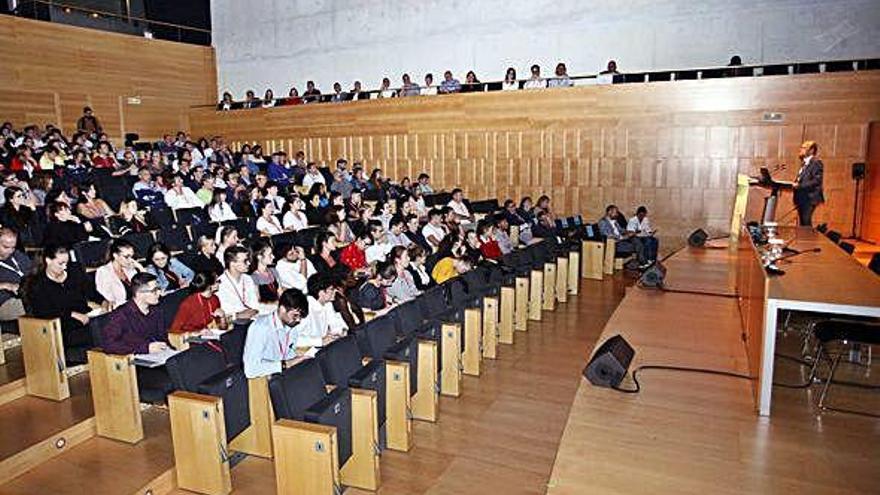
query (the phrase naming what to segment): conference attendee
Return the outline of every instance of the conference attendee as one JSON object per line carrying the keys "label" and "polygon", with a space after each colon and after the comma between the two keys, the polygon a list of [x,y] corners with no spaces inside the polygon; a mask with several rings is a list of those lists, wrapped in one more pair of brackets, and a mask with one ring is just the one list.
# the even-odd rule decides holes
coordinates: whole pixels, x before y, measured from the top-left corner
{"label": "conference attendee", "polygon": [[280,295],[277,309],[271,313],[258,316],[248,328],[243,354],[243,368],[247,378],[255,378],[280,373],[284,367],[292,366],[307,358],[297,350],[310,342],[298,338],[301,331],[300,323],[309,313],[309,305],[306,296],[297,289],[287,289]]}
{"label": "conference attendee", "polygon": [[429,195],[434,194],[434,191],[430,184],[430,176],[426,173],[422,172],[424,173],[420,173],[417,179],[417,183],[414,189],[418,189],[423,195]]}
{"label": "conference attendee", "polygon": [[367,181],[364,175],[364,171],[362,167],[359,167],[356,162],[352,172],[352,176],[350,180],[355,191],[365,191],[367,188]]}
{"label": "conference attendee", "polygon": [[164,195],[165,191],[153,178],[153,176],[149,167],[143,166],[138,171],[138,180],[132,185],[132,192],[136,198],[140,199],[140,196],[149,193],[149,194]]}
{"label": "conference attendee", "polygon": [[161,291],[157,284],[154,276],[148,273],[138,273],[131,279],[131,298],[118,309],[110,314],[108,321],[103,330],[102,350],[110,354],[117,354],[121,355],[154,353],[169,349],[164,315],[153,307],[159,304]]}
{"label": "conference attendee", "polygon": [[387,294],[388,289],[394,282],[397,273],[393,263],[382,262],[377,267],[375,273],[356,290],[355,302],[362,308],[374,311],[381,311],[389,307],[392,303]]}
{"label": "conference attendee", "polygon": [[360,81],[354,81],[352,90],[348,94],[350,100],[365,100],[369,99],[369,93],[362,90],[362,85]]}
{"label": "conference attendee", "polygon": [[424,86],[421,87],[420,91],[421,95],[426,96],[430,96],[437,95],[439,89],[434,85],[433,74],[431,73],[426,73],[424,80]]}
{"label": "conference attendee", "polygon": [[112,148],[109,142],[105,141],[100,141],[97,146],[97,148],[91,159],[92,165],[94,169],[101,169],[113,171],[119,168],[119,164],[112,151]]}
{"label": "conference attendee", "polygon": [[607,64],[606,69],[600,72],[601,75],[619,75],[617,64],[615,60],[609,60]]}
{"label": "conference attendee", "polygon": [[301,332],[298,336],[298,346],[302,347],[306,344],[315,347],[319,347],[325,345],[346,333],[349,327],[342,316],[334,307],[334,301],[336,297],[337,289],[333,282],[332,277],[328,274],[320,274],[308,279],[308,293],[307,297],[309,307],[308,316],[302,320],[299,326]]}
{"label": "conference attendee", "polygon": [[247,90],[244,101],[241,108],[248,109],[256,108],[260,106],[260,100],[255,96],[255,92],[252,90]]}
{"label": "conference attendee", "polygon": [[378,90],[377,98],[392,98],[397,96],[397,91],[390,87],[390,78],[384,77]]}
{"label": "conference attendee", "polygon": [[[116,239],[111,242],[108,253],[108,261],[97,269],[95,273],[95,284],[97,292],[102,296],[111,310],[126,303],[132,294],[132,280],[135,275],[146,270],[135,260],[135,248],[131,243],[123,239]],[[155,282],[155,276],[151,279]]]}
{"label": "conference attendee", "polygon": [[118,215],[114,216],[110,218],[110,229],[114,236],[122,236],[130,233],[147,232],[146,220],[143,212],[138,209],[137,201],[131,200],[129,201],[123,201],[120,205]]}
{"label": "conference attendee", "polygon": [[657,257],[659,242],[654,235],[655,231],[648,216],[648,209],[644,206],[639,206],[636,211],[636,215],[629,219],[626,230],[635,234],[634,239],[644,245],[645,253],[648,262],[656,261]]}
{"label": "conference attendee", "polygon": [[[215,239],[216,249],[214,256],[221,264],[224,257],[225,250],[233,246],[240,244],[240,240],[238,235],[238,231],[235,225],[226,225],[218,228]],[[220,271],[214,274],[219,275]]]}
{"label": "conference attendee", "polygon": [[355,239],[340,251],[339,256],[339,262],[348,267],[349,270],[357,274],[364,273],[369,270],[366,254],[366,250],[371,241],[371,235],[369,230],[362,230],[355,233]]}
{"label": "conference attendee", "polygon": [[427,270],[426,265],[427,258],[429,251],[417,244],[412,244],[407,250],[410,263],[407,268],[417,289],[421,291],[425,291],[433,286],[434,282]]}
{"label": "conference attendee", "polygon": [[224,312],[237,320],[250,320],[259,313],[259,297],[256,285],[251,277],[247,273],[250,266],[248,249],[240,246],[233,246],[224,252],[224,261],[226,269],[220,277],[220,283],[217,294]]}
{"label": "conference attendee", "polygon": [[166,192],[164,196],[165,203],[168,207],[173,209],[194,208],[200,208],[204,207],[204,203],[200,200],[190,187],[184,186],[184,177],[179,173],[172,175],[171,186]]}
{"label": "conference attendee", "polygon": [[261,304],[271,304],[278,301],[278,297],[281,293],[281,285],[278,280],[278,273],[272,265],[275,261],[275,256],[272,252],[272,246],[267,239],[259,239],[252,244],[251,249],[252,254],[251,259],[250,274],[257,288],[257,297]]}
{"label": "conference attendee", "polygon": [[260,104],[262,108],[270,108],[276,106],[276,99],[274,98],[274,94],[271,89],[267,89],[264,94],[264,96]]}
{"label": "conference attendee", "polygon": [[615,255],[620,255],[627,256],[635,253],[640,267],[648,266],[643,243],[634,241],[635,233],[627,232],[621,228],[617,221],[619,210],[615,205],[608,205],[606,208],[606,214],[598,223],[600,234],[607,238],[616,240],[615,251]]}
{"label": "conference attendee", "polygon": [[98,223],[102,223],[109,217],[115,215],[113,209],[102,199],[98,195],[97,189],[94,184],[88,183],[81,187],[76,207],[78,215],[83,218]]}
{"label": "conference attendee", "polygon": [[228,92],[224,92],[221,101],[217,104],[217,109],[223,111],[228,111],[233,109],[234,103],[232,95]]}
{"label": "conference attendee", "polygon": [[151,245],[148,249],[146,256],[146,264],[145,271],[154,275],[158,286],[163,293],[185,288],[189,285],[195,275],[193,271],[176,258],[172,256],[170,250],[163,244],[158,242]]}
{"label": "conference attendee", "polygon": [[448,256],[439,260],[434,266],[432,270],[431,275],[436,284],[441,284],[466,272],[471,269],[471,263],[466,257],[460,257]]}
{"label": "conference attendee", "polygon": [[421,290],[419,290],[412,275],[408,270],[410,263],[409,255],[407,249],[401,246],[395,246],[388,255],[388,261],[393,264],[396,274],[394,281],[387,289],[387,294],[394,303],[401,303],[409,301],[421,294]]}
{"label": "conference attendee", "polygon": [[326,185],[326,181],[323,175],[320,171],[316,163],[310,162],[307,167],[306,172],[302,180],[302,184],[303,188],[309,190],[316,184],[322,184]]}
{"label": "conference attendee", "polygon": [[88,105],[83,108],[83,114],[77,121],[76,127],[78,132],[81,132],[88,136],[94,136],[103,132],[102,126],[92,110]]}
{"label": "conference attendee", "polygon": [[503,256],[513,251],[515,247],[512,242],[509,232],[509,223],[505,214],[498,214],[495,218],[495,222],[494,237]]}
{"label": "conference attendee", "polygon": [[728,67],[735,67],[743,65],[742,62],[741,58],[739,55],[735,55],[730,58],[729,64],[728,62]]}
{"label": "conference attendee", "polygon": [[444,79],[439,86],[438,91],[441,94],[445,94],[456,93],[461,91],[461,83],[456,79],[454,79],[451,71],[448,70],[444,72]]}
{"label": "conference attendee", "polygon": [[538,210],[535,224],[531,226],[531,232],[534,237],[541,238],[555,238],[559,236],[559,233],[554,221],[549,213],[543,210]]}
{"label": "conference attendee", "polygon": [[794,182],[794,203],[796,207],[800,226],[812,226],[812,217],[816,207],[825,201],[823,190],[823,175],[824,169],[822,161],[818,157],[818,144],[814,141],[804,141],[800,148],[798,156],[802,163]]}
{"label": "conference attendee", "polygon": [[470,92],[480,92],[484,91],[484,87],[477,77],[474,71],[467,71],[465,83],[461,85],[461,92],[465,93]]}
{"label": "conference attendee", "polygon": [[213,191],[211,201],[208,205],[208,214],[210,221],[220,223],[226,221],[234,220],[238,218],[231,206],[226,200],[226,192],[222,190],[217,189]]}
{"label": "conference attendee", "polygon": [[337,170],[334,174],[334,179],[330,186],[330,191],[340,194],[344,200],[348,200],[350,197],[354,187],[346,177],[344,172]]}
{"label": "conference attendee", "polygon": [[511,199],[506,199],[503,205],[503,214],[510,226],[519,226],[528,222],[520,213],[515,201]]}
{"label": "conference attendee", "polygon": [[447,234],[442,222],[443,222],[443,211],[436,208],[430,211],[428,215],[428,221],[422,228],[421,232],[426,240],[435,251],[438,248],[442,240]]}
{"label": "conference attendee", "polygon": [[387,237],[387,232],[381,224],[375,221],[371,221],[369,226],[370,240],[370,244],[365,248],[366,264],[372,264],[385,259],[393,247]]}
{"label": "conference attendee", "polygon": [[547,85],[545,79],[542,78],[540,74],[540,66],[536,64],[531,66],[530,71],[530,78],[526,80],[523,84],[523,89],[538,89],[545,88]]}
{"label": "conference attendee", "polygon": [[348,244],[354,240],[354,233],[348,224],[345,220],[345,213],[341,206],[333,205],[326,210],[324,224],[328,231],[332,233],[341,244]]}
{"label": "conference attendee", "polygon": [[182,333],[197,332],[212,328],[226,329],[228,325],[225,314],[221,308],[219,299],[216,295],[219,285],[216,276],[211,273],[198,272],[194,276],[189,287],[190,294],[182,301],[168,331],[170,333]]}
{"label": "conference attendee", "polygon": [[400,246],[407,248],[413,242],[406,234],[406,226],[404,217],[399,215],[394,215],[390,220],[389,225],[389,229],[387,233],[387,241],[393,246]]}
{"label": "conference attendee", "polygon": [[305,103],[310,103],[320,101],[321,91],[316,88],[314,81],[307,81],[306,90],[303,94],[302,98]]}
{"label": "conference attendee", "polygon": [[267,179],[276,182],[281,188],[286,189],[293,179],[293,173],[291,169],[285,166],[282,162],[283,155],[279,153],[273,153],[267,166]]}
{"label": "conference attendee", "polygon": [[502,83],[502,90],[506,91],[515,90],[519,90],[519,83],[516,75],[516,71],[513,67],[509,67],[506,72],[504,79]]}
{"label": "conference attendee", "polygon": [[201,176],[199,189],[195,192],[197,197],[205,208],[210,205],[213,199],[215,188],[215,179],[213,175],[209,173],[205,173]]}
{"label": "conference attendee", "polygon": [[451,209],[460,223],[463,224],[470,224],[474,222],[474,216],[468,207],[464,200],[463,191],[458,188],[453,189],[451,194],[452,196],[451,200],[447,203],[447,207]]}
{"label": "conference attendee", "polygon": [[473,265],[475,265],[484,259],[481,248],[481,242],[476,230],[467,230],[464,235],[464,257]]}
{"label": "conference attendee", "polygon": [[549,214],[551,219],[555,218],[554,217],[551,207],[551,201],[548,195],[541,195],[538,199],[533,209],[533,214],[536,215],[540,212],[543,211]]}
{"label": "conference attendee", "polygon": [[569,77],[567,73],[567,69],[565,64],[560,62],[557,65],[555,69],[555,74],[553,78],[548,79],[547,86],[552,88],[555,87],[569,87],[573,86],[573,81]]}
{"label": "conference attendee", "polygon": [[33,231],[37,221],[36,209],[32,198],[28,198],[23,190],[18,187],[8,187],[3,190],[3,195],[5,202],[0,209],[0,225],[13,229],[18,233],[17,240],[23,243],[28,243],[33,241]]}
{"label": "conference attendee", "polygon": [[501,257],[503,253],[502,252],[499,243],[496,238],[495,231],[495,227],[491,220],[485,220],[479,223],[478,223],[476,232],[479,242],[479,248],[482,255],[485,259],[495,260]]}
{"label": "conference attendee", "polygon": [[260,203],[259,216],[256,222],[256,228],[259,233],[266,236],[276,235],[282,233],[284,230],[281,223],[275,215],[276,208],[274,202],[264,198]]}
{"label": "conference attendee", "polygon": [[13,321],[26,313],[21,296],[21,285],[24,278],[32,270],[32,263],[30,258],[16,247],[18,243],[18,236],[15,231],[7,227],[2,227],[0,231],[0,321]]}
{"label": "conference attendee", "polygon": [[429,252],[432,251],[432,247],[423,234],[419,218],[415,215],[410,214],[405,217],[405,228],[404,233],[410,241],[410,245],[417,244]]}
{"label": "conference attendee", "polygon": [[294,288],[303,291],[307,290],[307,280],[317,273],[313,264],[306,256],[304,249],[300,246],[292,244],[279,244],[274,251],[277,259],[276,268],[279,283],[282,289]]}
{"label": "conference attendee", "polygon": [[386,231],[390,225],[390,221],[393,216],[392,212],[393,208],[393,203],[389,201],[382,201],[377,203],[371,220],[379,222]]}
{"label": "conference attendee", "polygon": [[398,96],[403,97],[414,96],[418,96],[420,93],[420,88],[418,84],[412,82],[409,74],[403,74],[402,79],[402,85],[398,93]]}
{"label": "conference attendee", "polygon": [[309,226],[309,221],[304,211],[306,207],[302,199],[298,196],[293,196],[282,217],[282,226],[285,231],[297,231],[305,229]]}
{"label": "conference attendee", "polygon": [[205,235],[201,235],[196,241],[196,254],[187,260],[187,266],[195,272],[211,272],[218,276],[224,271],[223,263],[220,262],[216,256],[217,250],[217,245],[213,239]]}
{"label": "conference attendee", "polygon": [[[85,277],[78,271],[68,271],[69,251],[66,247],[55,245],[44,245],[40,265],[36,274],[26,282],[24,296],[32,316],[47,319],[60,318],[62,339],[65,348],[88,347],[92,342],[91,332],[88,326],[90,320],[88,315],[90,308],[88,303]],[[0,233],[0,247],[4,244]]]}
{"label": "conference attendee", "polygon": [[533,224],[536,220],[535,214],[533,211],[533,204],[531,196],[524,196],[521,200],[517,212],[526,222],[529,225]]}

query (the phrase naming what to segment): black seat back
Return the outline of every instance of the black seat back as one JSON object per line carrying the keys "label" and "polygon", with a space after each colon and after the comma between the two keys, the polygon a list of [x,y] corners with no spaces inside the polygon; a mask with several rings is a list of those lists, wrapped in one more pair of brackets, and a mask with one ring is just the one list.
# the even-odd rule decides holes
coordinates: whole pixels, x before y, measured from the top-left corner
{"label": "black seat back", "polygon": [[205,344],[193,344],[185,351],[177,354],[168,359],[166,366],[174,386],[178,389],[194,392],[198,391],[199,384],[227,368],[226,360],[221,350]]}
{"label": "black seat back", "polygon": [[157,234],[157,240],[165,245],[172,251],[180,251],[187,252],[193,249],[193,241],[189,231],[185,225],[176,225],[169,228],[162,228]]}
{"label": "black seat back", "polygon": [[319,362],[324,378],[330,384],[339,387],[353,387],[377,391],[377,405],[378,425],[384,425],[386,416],[385,395],[385,374],[384,361],[377,359],[373,359],[366,365],[362,365],[362,356],[354,336],[351,335],[337,340],[320,350],[315,359]]}
{"label": "black seat back", "polygon": [[221,335],[220,344],[226,355],[227,363],[238,366],[243,366],[243,352],[250,321],[243,323],[235,323],[232,329]]}
{"label": "black seat back", "polygon": [[158,208],[153,208],[148,211],[145,218],[148,226],[151,229],[166,229],[171,227],[174,223],[174,218],[172,210],[166,207],[162,207]]}
{"label": "black seat back", "polygon": [[880,252],[873,255],[867,267],[876,274],[880,275]]}
{"label": "black seat back", "polygon": [[144,259],[146,256],[149,248],[154,242],[153,232],[131,232],[122,236],[121,238],[129,242],[134,246],[135,252],[135,257],[139,259]]}
{"label": "black seat back", "polygon": [[99,267],[105,263],[110,242],[109,238],[96,241],[85,241],[76,244],[73,248],[77,262],[88,268],[94,269]]}
{"label": "black seat back", "polygon": [[[397,319],[395,314],[401,310],[398,308],[393,311],[381,316],[368,321],[354,329],[353,333],[357,341],[361,354],[372,357],[374,359],[381,359],[387,349],[393,345],[397,339],[398,325]],[[416,312],[420,311],[413,301],[409,303],[404,303],[401,307],[407,306],[414,307]]]}
{"label": "black seat back", "polygon": [[272,375],[269,380],[269,390],[275,416],[280,419],[291,419],[328,425],[337,427],[338,457],[340,467],[347,461],[351,454],[351,403],[350,388],[336,388],[329,395],[326,391],[326,385],[318,362],[312,359],[286,369],[281,373]]}

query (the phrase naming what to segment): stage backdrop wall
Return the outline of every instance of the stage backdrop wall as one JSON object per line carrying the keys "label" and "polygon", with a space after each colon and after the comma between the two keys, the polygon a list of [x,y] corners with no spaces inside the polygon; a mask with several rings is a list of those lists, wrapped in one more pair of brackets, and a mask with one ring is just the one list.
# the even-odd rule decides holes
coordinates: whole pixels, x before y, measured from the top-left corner
{"label": "stage backdrop wall", "polygon": [[548,75],[558,61],[566,61],[571,74],[597,73],[609,59],[616,59],[624,72],[726,65],[731,56],[738,53],[746,64],[880,56],[880,3],[875,0],[652,0],[618,1],[596,0],[288,0],[211,0],[213,42],[217,51],[220,91],[228,89],[239,99],[249,87],[260,95],[269,86],[279,97],[293,85],[303,92],[306,80],[315,79],[320,89],[329,93],[337,80],[348,90],[355,79],[363,80],[365,87],[376,88],[385,75],[397,86],[406,71],[421,85],[425,72],[433,72],[437,82],[445,69],[451,69],[462,81],[467,70],[475,70],[481,80],[499,80],[510,65],[524,78],[531,63],[539,63]]}
{"label": "stage backdrop wall", "polygon": [[[342,157],[363,162],[367,168],[380,167],[395,180],[427,170],[437,188],[463,187],[471,198],[519,198],[524,195],[551,194],[558,212],[581,212],[591,219],[600,217],[607,203],[616,203],[629,214],[640,204],[648,205],[668,247],[677,244],[692,228],[707,227],[715,234],[728,232],[737,172],[756,174],[760,166],[788,165],[776,175],[791,180],[799,169],[796,154],[803,139],[818,140],[826,168],[825,187],[828,203],[817,212],[816,219],[844,232],[852,219],[852,187],[850,163],[865,160],[869,122],[880,119],[880,73],[864,72],[656,83],[393,99],[222,112],[195,108],[189,118],[194,136],[222,134],[236,146],[244,142],[261,142],[267,152],[304,150],[308,158],[327,165]],[[791,198],[782,199],[779,217],[789,210]],[[779,121],[764,121],[767,112],[781,113]]]}
{"label": "stage backdrop wall", "polygon": [[213,103],[216,99],[216,70],[213,48],[143,38],[13,17],[0,15],[0,120],[12,122],[18,128],[28,124],[57,124],[67,133],[72,132],[85,104],[91,106],[111,138],[121,140],[126,132],[138,132],[142,139],[154,139],[166,133],[186,128],[190,105]]}

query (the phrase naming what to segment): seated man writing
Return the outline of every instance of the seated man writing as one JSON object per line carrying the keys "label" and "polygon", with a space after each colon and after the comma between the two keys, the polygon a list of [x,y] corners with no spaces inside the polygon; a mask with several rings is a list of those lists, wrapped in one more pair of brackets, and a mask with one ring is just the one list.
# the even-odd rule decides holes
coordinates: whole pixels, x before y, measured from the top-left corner
{"label": "seated man writing", "polygon": [[627,256],[631,254],[635,253],[637,257],[640,270],[649,266],[645,253],[644,244],[633,239],[637,235],[633,232],[624,231],[616,221],[619,211],[617,207],[613,204],[607,206],[605,216],[599,220],[598,225],[600,233],[607,238],[614,239],[616,242],[615,254]]}
{"label": "seated man writing", "polygon": [[167,330],[164,326],[162,313],[152,308],[159,303],[161,291],[157,284],[155,276],[142,271],[131,278],[131,299],[116,310],[109,316],[109,320],[103,331],[103,350],[110,354],[140,354],[153,353],[168,349],[167,336]]}
{"label": "seated man writing", "polygon": [[627,225],[627,231],[635,234],[634,240],[643,244],[646,258],[648,263],[653,263],[657,258],[659,242],[654,236],[655,230],[651,224],[650,220],[647,216],[648,211],[645,206],[639,206],[634,217],[630,218]]}
{"label": "seated man writing", "polygon": [[300,344],[301,321],[309,315],[309,306],[306,296],[297,289],[287,289],[280,295],[277,309],[271,313],[258,316],[250,326],[248,330],[243,353],[244,372],[249,379],[281,372],[284,366],[291,366],[303,360],[306,356],[296,351]]}

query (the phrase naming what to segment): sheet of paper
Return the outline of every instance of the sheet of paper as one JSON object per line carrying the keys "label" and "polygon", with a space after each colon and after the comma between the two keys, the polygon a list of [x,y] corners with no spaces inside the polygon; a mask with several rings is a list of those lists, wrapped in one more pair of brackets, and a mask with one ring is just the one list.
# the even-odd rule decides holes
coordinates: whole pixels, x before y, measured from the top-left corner
{"label": "sheet of paper", "polygon": [[134,364],[140,366],[151,368],[159,367],[164,365],[168,359],[182,351],[175,350],[170,348],[158,352],[145,354],[134,354]]}

